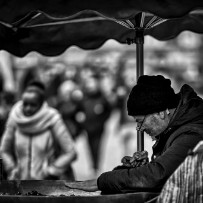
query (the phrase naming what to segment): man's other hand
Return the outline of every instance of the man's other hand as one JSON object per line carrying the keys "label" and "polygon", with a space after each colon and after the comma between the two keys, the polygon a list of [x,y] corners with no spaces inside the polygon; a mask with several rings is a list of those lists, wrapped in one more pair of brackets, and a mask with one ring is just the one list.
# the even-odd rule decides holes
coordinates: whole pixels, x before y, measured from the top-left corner
{"label": "man's other hand", "polygon": [[65,186],[72,189],[77,189],[89,192],[93,192],[98,191],[97,180],[98,179],[95,179],[91,180],[81,181],[69,182],[65,182]]}

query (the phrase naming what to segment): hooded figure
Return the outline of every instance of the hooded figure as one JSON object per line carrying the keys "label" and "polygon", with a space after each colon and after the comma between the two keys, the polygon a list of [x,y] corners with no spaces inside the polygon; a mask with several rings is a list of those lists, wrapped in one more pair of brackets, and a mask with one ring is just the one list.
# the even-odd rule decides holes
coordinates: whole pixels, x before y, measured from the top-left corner
{"label": "hooded figure", "polygon": [[138,130],[144,131],[153,138],[156,142],[153,147],[153,153],[151,162],[140,167],[120,169],[102,174],[98,179],[98,185],[99,189],[107,193],[117,193],[135,191],[160,190],[169,177],[184,160],[188,153],[189,149],[193,149],[198,142],[203,139],[203,101],[188,84],[183,85],[179,93],[176,95],[171,87],[171,81],[159,75],[157,76],[150,76],[144,75],[139,78],[137,84],[133,88],[130,94],[127,102],[128,114],[133,117],[137,123]]}
{"label": "hooded figure", "polygon": [[60,115],[56,109],[50,107],[45,100],[45,89],[43,83],[34,80],[33,82],[29,83],[22,95],[21,100],[16,103],[10,112],[5,132],[4,132],[1,144],[1,154],[4,166],[8,174],[8,179],[13,180],[17,179],[26,180],[55,179],[63,179],[74,180],[73,172],[71,166],[72,161],[76,158],[76,154],[73,141],[62,120]]}
{"label": "hooded figure", "polygon": [[91,181],[74,185],[67,184],[69,187],[95,190],[100,190],[104,193],[122,193],[144,191],[160,191],[164,184],[179,165],[183,162],[187,155],[189,150],[194,148],[199,141],[203,139],[203,101],[189,85],[183,85],[179,93],[175,94],[171,86],[171,81],[160,75],[156,76],[150,76],[144,75],[139,78],[136,85],[131,90],[127,103],[128,115],[132,116],[137,124],[137,130],[144,131],[156,141],[153,147],[153,154],[150,162],[144,162],[144,164],[136,165],[129,165],[125,164],[121,167],[117,167],[112,171],[101,174],[96,181]]}

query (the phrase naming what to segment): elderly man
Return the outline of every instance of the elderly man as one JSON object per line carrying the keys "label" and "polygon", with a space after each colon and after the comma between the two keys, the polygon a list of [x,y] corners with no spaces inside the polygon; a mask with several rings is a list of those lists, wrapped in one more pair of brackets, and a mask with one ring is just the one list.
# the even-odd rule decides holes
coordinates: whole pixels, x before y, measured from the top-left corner
{"label": "elderly man", "polygon": [[144,75],[139,78],[136,85],[131,90],[127,103],[128,115],[132,116],[137,124],[138,130],[143,131],[156,140],[156,142],[153,147],[153,154],[150,162],[148,162],[141,166],[129,165],[125,165],[126,158],[124,158],[124,165],[116,168],[110,172],[106,172],[100,175],[97,180],[91,180],[80,182],[66,183],[67,187],[82,189],[88,191],[100,190],[104,193],[120,193],[142,191],[157,191],[161,189],[166,181],[169,177],[187,156],[188,150],[194,148],[199,141],[203,139],[203,101],[188,84],[183,85],[179,93],[176,95],[171,85],[171,81],[160,75],[156,76],[150,76]]}

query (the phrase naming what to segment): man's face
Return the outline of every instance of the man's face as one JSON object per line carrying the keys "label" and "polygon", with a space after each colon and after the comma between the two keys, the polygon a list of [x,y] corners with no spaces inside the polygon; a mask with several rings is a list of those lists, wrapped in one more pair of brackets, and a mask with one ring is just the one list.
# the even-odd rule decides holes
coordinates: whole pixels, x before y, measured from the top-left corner
{"label": "man's face", "polygon": [[135,116],[133,117],[135,121],[136,123],[137,121],[137,130],[140,131],[146,132],[152,139],[153,140],[157,139],[155,137],[161,133],[167,128],[168,124],[168,120],[166,119],[165,118],[165,114],[163,111],[161,115],[161,113],[156,113],[143,116]]}

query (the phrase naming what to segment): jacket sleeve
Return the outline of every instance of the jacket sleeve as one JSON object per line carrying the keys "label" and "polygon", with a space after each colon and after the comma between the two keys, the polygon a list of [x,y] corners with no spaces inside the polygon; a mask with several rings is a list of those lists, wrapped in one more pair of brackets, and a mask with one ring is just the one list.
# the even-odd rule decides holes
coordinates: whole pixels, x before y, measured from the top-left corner
{"label": "jacket sleeve", "polygon": [[14,138],[15,130],[15,125],[11,118],[9,117],[7,121],[5,130],[2,137],[0,150],[0,154],[3,160],[4,166],[7,172],[8,172],[15,168],[16,166],[14,150],[15,150],[14,148],[15,136]]}
{"label": "jacket sleeve", "polygon": [[194,148],[197,143],[202,139],[200,135],[196,133],[191,134],[183,134],[174,140],[172,144],[167,148],[165,152],[154,160],[147,164],[140,167],[135,168],[125,169],[116,170],[104,173],[98,178],[97,182],[99,190],[105,193],[120,193],[140,191],[156,191],[161,189],[163,185],[169,177],[175,170],[184,160],[187,155],[189,149]]}
{"label": "jacket sleeve", "polygon": [[57,143],[53,146],[58,146],[60,150],[59,149],[60,153],[58,157],[56,157],[56,159],[49,167],[49,172],[51,175],[55,175],[57,176],[63,173],[70,165],[76,158],[76,152],[74,144],[74,142],[70,133],[66,127],[59,113],[57,116],[57,122],[54,123],[52,127],[53,134],[54,138],[54,141]]}

